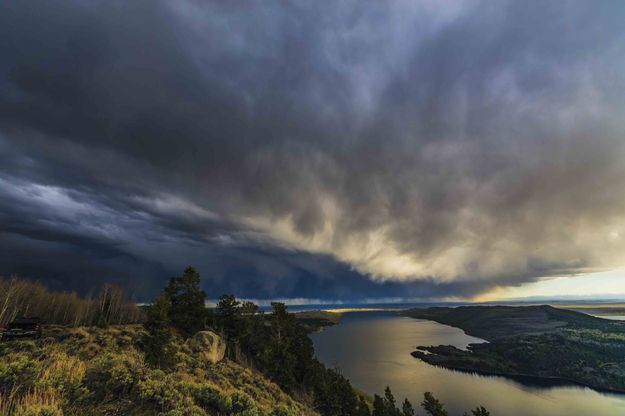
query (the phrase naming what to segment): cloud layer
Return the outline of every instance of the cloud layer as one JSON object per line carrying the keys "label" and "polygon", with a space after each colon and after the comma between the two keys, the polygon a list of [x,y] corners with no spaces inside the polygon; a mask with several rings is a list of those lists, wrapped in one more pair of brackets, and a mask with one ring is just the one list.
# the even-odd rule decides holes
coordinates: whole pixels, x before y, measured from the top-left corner
{"label": "cloud layer", "polygon": [[49,2],[11,2],[0,6],[0,242],[5,253],[0,260],[3,273],[27,273],[65,287],[84,287],[115,279],[143,291],[187,263],[197,264],[218,288],[253,296],[343,297],[472,295],[498,285],[513,285],[554,274],[625,265],[625,37],[623,2],[501,2],[458,1],[338,2],[321,6],[313,2]]}

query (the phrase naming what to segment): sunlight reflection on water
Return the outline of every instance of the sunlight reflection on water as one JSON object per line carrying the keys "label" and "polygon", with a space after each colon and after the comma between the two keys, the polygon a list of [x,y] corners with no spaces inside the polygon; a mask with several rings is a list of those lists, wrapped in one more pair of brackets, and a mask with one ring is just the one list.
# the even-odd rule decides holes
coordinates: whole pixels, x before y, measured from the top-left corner
{"label": "sunlight reflection on water", "polygon": [[463,373],[434,367],[412,357],[409,353],[416,347],[422,345],[452,345],[464,349],[468,344],[483,341],[478,338],[468,336],[459,329],[432,322],[399,316],[392,312],[356,312],[343,314],[341,324],[312,335],[317,355],[327,366],[338,366],[354,385],[371,394],[381,392],[389,384],[398,401],[407,396],[415,405],[420,404],[424,391],[431,391],[444,402],[451,415],[459,415],[478,405],[483,405],[495,416],[616,416],[625,414],[625,395],[606,394],[575,386],[525,384],[506,378]]}

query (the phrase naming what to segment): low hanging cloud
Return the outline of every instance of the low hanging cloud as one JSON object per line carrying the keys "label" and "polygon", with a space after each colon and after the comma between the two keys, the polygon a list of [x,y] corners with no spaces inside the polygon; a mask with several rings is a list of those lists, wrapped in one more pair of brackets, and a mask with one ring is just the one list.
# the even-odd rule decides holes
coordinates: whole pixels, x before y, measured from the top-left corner
{"label": "low hanging cloud", "polygon": [[167,275],[191,262],[218,287],[253,297],[285,296],[342,298],[474,295],[496,286],[517,285],[540,277],[625,266],[625,38],[623,2],[493,2],[471,1],[377,2],[347,1],[321,5],[313,2],[42,2],[9,2],[0,6],[0,239],[5,256],[0,259],[1,272],[35,275],[63,287],[94,285],[106,279],[116,279],[140,291],[163,282]]}

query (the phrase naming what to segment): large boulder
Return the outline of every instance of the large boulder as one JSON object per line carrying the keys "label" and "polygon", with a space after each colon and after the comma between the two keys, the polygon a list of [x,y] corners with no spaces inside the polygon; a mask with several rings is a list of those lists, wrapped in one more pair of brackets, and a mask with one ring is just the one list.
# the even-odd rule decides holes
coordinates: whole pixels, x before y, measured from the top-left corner
{"label": "large boulder", "polygon": [[221,361],[224,357],[226,349],[226,344],[222,338],[214,332],[206,330],[207,331],[201,331],[197,333],[186,342],[188,347],[200,358],[215,363]]}

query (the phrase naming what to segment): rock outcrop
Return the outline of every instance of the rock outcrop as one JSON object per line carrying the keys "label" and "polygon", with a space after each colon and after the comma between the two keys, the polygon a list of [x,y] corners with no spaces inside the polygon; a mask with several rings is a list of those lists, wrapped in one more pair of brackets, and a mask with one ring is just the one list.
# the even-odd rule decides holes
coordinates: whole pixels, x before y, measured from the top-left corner
{"label": "rock outcrop", "polygon": [[186,341],[188,348],[201,358],[214,363],[221,361],[224,357],[226,349],[226,343],[220,336],[213,332],[207,330],[205,331],[201,331],[197,333],[192,337]]}

